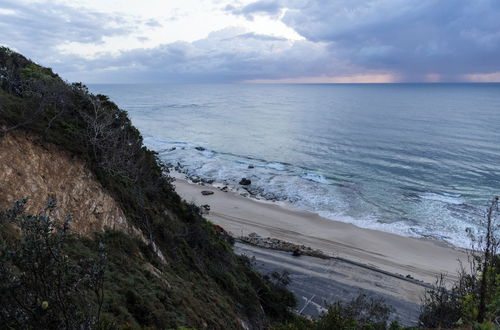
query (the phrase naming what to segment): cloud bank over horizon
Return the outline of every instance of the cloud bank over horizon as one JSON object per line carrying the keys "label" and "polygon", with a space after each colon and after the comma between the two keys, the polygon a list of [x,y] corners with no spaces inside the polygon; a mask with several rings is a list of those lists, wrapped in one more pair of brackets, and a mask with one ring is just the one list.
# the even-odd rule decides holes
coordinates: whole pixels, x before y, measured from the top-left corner
{"label": "cloud bank over horizon", "polygon": [[1,44],[23,53],[39,63],[52,67],[66,79],[89,83],[178,82],[351,82],[423,82],[500,81],[500,2],[493,0],[457,1],[423,0],[340,0],[324,2],[319,0],[197,1],[174,1],[168,6],[158,0],[144,0],[144,12],[123,4],[120,9],[114,7],[112,1],[82,1],[79,8],[69,1],[20,1],[4,0],[0,5],[0,28],[3,32]]}

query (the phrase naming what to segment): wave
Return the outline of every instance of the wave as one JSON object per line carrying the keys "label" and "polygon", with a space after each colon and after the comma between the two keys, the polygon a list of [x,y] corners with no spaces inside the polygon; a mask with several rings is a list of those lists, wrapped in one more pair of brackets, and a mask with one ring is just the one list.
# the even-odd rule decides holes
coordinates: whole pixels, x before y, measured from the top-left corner
{"label": "wave", "polygon": [[265,167],[279,171],[285,171],[286,169],[286,164],[277,162],[272,162],[264,165],[264,167]]}
{"label": "wave", "polygon": [[461,198],[460,194],[443,193],[425,192],[427,193],[420,194],[419,197],[423,199],[428,200],[435,201],[448,204],[458,205],[465,204],[465,200]]}
{"label": "wave", "polygon": [[[468,247],[468,240],[465,231],[473,222],[475,208],[467,204],[462,195],[454,193],[429,191],[420,193],[403,189],[392,191],[380,191],[374,190],[376,186],[359,181],[347,181],[339,176],[329,175],[288,163],[273,161],[229,153],[219,152],[198,144],[181,141],[161,140],[150,136],[145,138],[146,145],[159,153],[161,159],[189,177],[200,179],[215,185],[224,185],[237,192],[256,199],[286,202],[299,209],[313,212],[329,219],[351,223],[360,227],[384,231],[404,236],[432,238],[442,240],[458,246]],[[243,187],[238,184],[243,177],[251,180],[252,185]]]}
{"label": "wave", "polygon": [[169,108],[179,109],[188,108],[199,108],[203,106],[203,105],[192,103],[190,104],[168,104],[162,105],[162,107]]}
{"label": "wave", "polygon": [[303,174],[301,177],[307,180],[308,180],[322,184],[325,184],[328,185],[332,183],[326,178],[322,175],[321,174],[306,172],[308,173]]}

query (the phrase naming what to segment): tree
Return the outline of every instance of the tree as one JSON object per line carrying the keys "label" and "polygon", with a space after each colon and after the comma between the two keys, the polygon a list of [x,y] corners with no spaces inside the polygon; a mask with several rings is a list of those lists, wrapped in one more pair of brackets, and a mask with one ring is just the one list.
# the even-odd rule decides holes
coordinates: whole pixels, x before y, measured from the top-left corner
{"label": "tree", "polygon": [[497,233],[500,226],[499,224],[495,222],[495,215],[499,212],[498,205],[499,198],[495,197],[492,201],[487,213],[486,220],[484,224],[486,228],[486,233],[483,241],[479,241],[483,247],[482,251],[483,257],[481,271],[481,279],[479,297],[479,303],[477,320],[480,324],[484,321],[486,313],[486,304],[489,299],[493,289],[494,281],[495,280],[493,274],[495,257],[497,253],[499,242]]}
{"label": "tree", "polygon": [[[21,104],[17,104],[14,119],[13,125],[8,125],[4,128],[0,128],[0,134],[4,135],[19,128],[28,126],[35,123],[42,122],[46,123],[46,130],[50,128],[54,120],[58,118],[68,108],[70,97],[68,91],[63,82],[49,70],[32,63],[21,69],[18,67],[18,72],[13,68],[0,70],[0,80],[15,87],[18,96],[27,101]],[[4,106],[0,105],[0,112],[4,110]]]}

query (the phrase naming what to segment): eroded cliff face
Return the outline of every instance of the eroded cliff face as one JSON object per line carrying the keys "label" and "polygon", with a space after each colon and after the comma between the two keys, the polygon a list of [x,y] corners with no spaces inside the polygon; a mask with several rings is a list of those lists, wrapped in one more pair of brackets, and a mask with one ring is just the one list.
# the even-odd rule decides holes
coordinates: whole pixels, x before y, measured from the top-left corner
{"label": "eroded cliff face", "polygon": [[0,138],[0,209],[10,208],[11,203],[24,197],[28,198],[27,213],[40,213],[50,197],[57,199],[57,208],[50,214],[57,219],[63,219],[68,215],[74,216],[70,226],[73,231],[86,236],[108,228],[133,232],[127,222],[124,214],[118,204],[101,185],[86,166],[84,162],[66,152],[59,150],[57,146],[43,142],[37,137],[23,131],[16,131]]}

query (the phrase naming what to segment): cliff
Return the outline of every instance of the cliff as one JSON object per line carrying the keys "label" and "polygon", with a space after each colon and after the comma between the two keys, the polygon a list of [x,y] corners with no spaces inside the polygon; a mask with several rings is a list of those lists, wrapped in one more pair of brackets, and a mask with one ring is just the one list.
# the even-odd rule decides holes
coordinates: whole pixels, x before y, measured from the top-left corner
{"label": "cliff", "polygon": [[[0,323],[12,328],[125,328],[129,329],[193,327],[201,329],[263,329],[273,322],[291,318],[289,308],[294,305],[293,294],[252,270],[250,260],[234,255],[231,238],[219,233],[210,222],[202,217],[199,208],[182,200],[173,189],[172,182],[154,153],[144,146],[139,132],[132,124],[127,114],[104,95],[92,95],[82,83],[68,84],[50,69],[45,68],[6,48],[0,47],[0,212],[25,196],[28,200],[23,214],[16,208],[0,213]],[[69,214],[74,218],[69,227],[73,234],[67,237],[64,230],[55,230],[50,218],[60,225]],[[44,213],[44,204],[51,199],[57,200],[57,205]],[[78,320],[90,310],[95,310],[95,317],[88,318],[85,324]],[[102,287],[89,280],[102,273]],[[99,262],[105,255],[106,265],[101,267]]]}
{"label": "cliff", "polygon": [[13,201],[20,200],[25,197],[29,198],[26,211],[30,213],[36,213],[44,207],[49,197],[57,199],[57,207],[54,211],[54,217],[61,219],[68,215],[73,217],[71,225],[72,230],[82,235],[89,236],[96,232],[104,231],[105,228],[131,232],[131,228],[127,222],[123,211],[117,203],[97,180],[93,173],[88,169],[83,161],[60,149],[56,146],[26,132],[16,131],[0,139],[0,209],[7,209]]}

